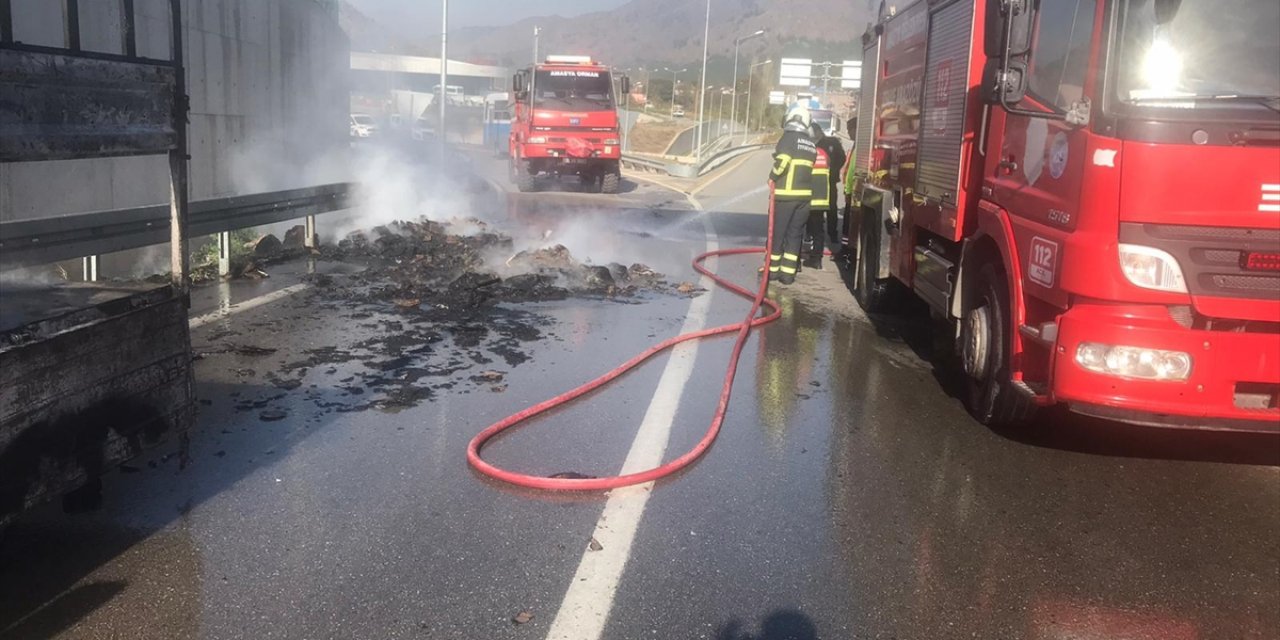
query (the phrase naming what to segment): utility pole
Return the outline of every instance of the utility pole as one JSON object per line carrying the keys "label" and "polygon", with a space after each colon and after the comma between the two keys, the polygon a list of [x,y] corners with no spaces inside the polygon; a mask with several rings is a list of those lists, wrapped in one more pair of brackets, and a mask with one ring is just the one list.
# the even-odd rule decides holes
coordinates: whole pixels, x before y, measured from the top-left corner
{"label": "utility pole", "polygon": [[736,132],[736,90],[738,74],[738,57],[740,44],[745,41],[765,34],[765,29],[760,29],[753,33],[746,36],[739,37],[735,39],[734,54],[734,64],[732,80],[732,88],[733,94],[731,112],[730,137]]}
{"label": "utility pole", "polygon": [[[700,91],[698,113],[699,120],[695,135],[695,161],[700,167],[703,140],[705,95],[705,90]],[[711,0],[706,0],[706,14],[704,26],[704,48],[702,60],[702,70],[699,88],[706,87],[706,71],[708,48]]]}
{"label": "utility pole", "polygon": [[440,161],[443,163],[447,146],[446,108],[448,91],[447,78],[447,67],[448,63],[447,52],[448,12],[448,0],[442,0],[442,22],[440,67],[439,120],[438,132]]}
{"label": "utility pole", "polygon": [[539,26],[535,25],[533,29],[533,64],[538,64],[539,48],[539,36],[541,30]]}

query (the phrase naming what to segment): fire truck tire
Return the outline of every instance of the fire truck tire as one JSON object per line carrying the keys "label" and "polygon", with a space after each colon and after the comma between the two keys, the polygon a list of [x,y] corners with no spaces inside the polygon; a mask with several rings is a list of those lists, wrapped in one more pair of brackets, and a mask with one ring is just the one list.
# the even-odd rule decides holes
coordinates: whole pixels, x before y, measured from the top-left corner
{"label": "fire truck tire", "polygon": [[601,192],[605,194],[614,194],[618,193],[620,182],[620,176],[616,169],[610,169],[603,174],[600,185]]}
{"label": "fire truck tire", "polygon": [[514,166],[515,182],[519,192],[525,193],[534,191],[536,187],[535,177],[527,161],[516,160]]}
{"label": "fire truck tire", "polygon": [[969,387],[967,406],[971,414],[982,423],[997,428],[1015,428],[1025,425],[1035,413],[1036,407],[1032,399],[1020,393],[1014,388],[1011,376],[1010,359],[1012,323],[1010,317],[1007,277],[999,267],[987,262],[978,272],[978,301],[974,308],[970,309],[961,320],[961,356]]}
{"label": "fire truck tire", "polygon": [[854,295],[863,310],[869,313],[882,313],[889,310],[892,291],[892,282],[888,278],[878,278],[878,261],[880,253],[880,238],[878,216],[873,211],[865,210],[859,228],[854,266]]}

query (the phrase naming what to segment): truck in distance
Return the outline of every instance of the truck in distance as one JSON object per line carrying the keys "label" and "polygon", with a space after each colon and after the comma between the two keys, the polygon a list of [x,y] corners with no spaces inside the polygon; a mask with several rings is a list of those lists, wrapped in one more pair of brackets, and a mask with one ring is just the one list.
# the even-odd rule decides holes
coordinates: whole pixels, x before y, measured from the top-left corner
{"label": "truck in distance", "polygon": [[[543,62],[517,72],[513,78],[513,106],[509,152],[511,178],[521,192],[534,191],[538,175],[577,176],[594,190],[606,193],[616,193],[619,187],[621,150],[612,74],[609,68],[587,56],[551,55]],[[622,75],[619,90],[624,95],[629,92],[629,80]]]}

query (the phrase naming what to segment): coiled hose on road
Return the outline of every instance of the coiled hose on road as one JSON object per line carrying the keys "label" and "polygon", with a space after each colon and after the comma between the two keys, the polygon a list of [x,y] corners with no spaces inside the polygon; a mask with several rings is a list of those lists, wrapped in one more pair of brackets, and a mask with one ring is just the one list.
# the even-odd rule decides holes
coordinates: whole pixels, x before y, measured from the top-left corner
{"label": "coiled hose on road", "polygon": [[[769,200],[767,241],[765,247],[753,247],[726,249],[703,253],[693,259],[694,269],[735,294],[752,300],[752,306],[741,322],[678,335],[658,343],[610,371],[569,391],[524,409],[490,425],[475,436],[468,445],[467,458],[470,465],[482,474],[512,484],[532,488],[557,491],[581,491],[604,490],[650,482],[677,472],[690,464],[706,452],[717,437],[725,417],[741,352],[752,329],[775,320],[782,314],[779,305],[765,297],[767,289],[767,266],[773,240],[772,234],[774,215],[772,185]],[[550,409],[566,404],[609,383],[653,356],[680,343],[734,332],[738,333],[725,375],[717,407],[706,433],[695,446],[677,458],[659,466],[643,471],[625,475],[588,478],[561,478],[529,475],[500,468],[486,462],[481,458],[481,451],[486,442],[498,434]],[[766,264],[757,291],[753,292],[713,273],[703,264],[707,258],[762,253]],[[772,310],[768,315],[757,317],[762,305]]]}

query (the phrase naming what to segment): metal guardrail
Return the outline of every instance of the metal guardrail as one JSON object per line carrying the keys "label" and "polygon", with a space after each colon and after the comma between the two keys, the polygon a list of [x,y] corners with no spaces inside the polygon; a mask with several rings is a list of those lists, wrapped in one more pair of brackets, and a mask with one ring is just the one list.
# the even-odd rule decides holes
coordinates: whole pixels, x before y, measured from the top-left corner
{"label": "metal guardrail", "polygon": [[769,144],[753,144],[727,148],[708,157],[699,165],[670,162],[662,159],[640,156],[632,154],[623,154],[622,159],[623,166],[637,170],[653,173],[664,173],[672,177],[689,178],[695,178],[717,168],[732,159],[749,152],[773,146]]}
{"label": "metal guardrail", "polygon": [[[170,205],[163,204],[62,216],[49,218],[0,223],[0,270],[4,270],[132,249],[168,242],[170,238]],[[349,208],[354,187],[353,183],[335,183],[304,188],[195,201],[189,204],[188,237],[196,237],[279,222]]]}

